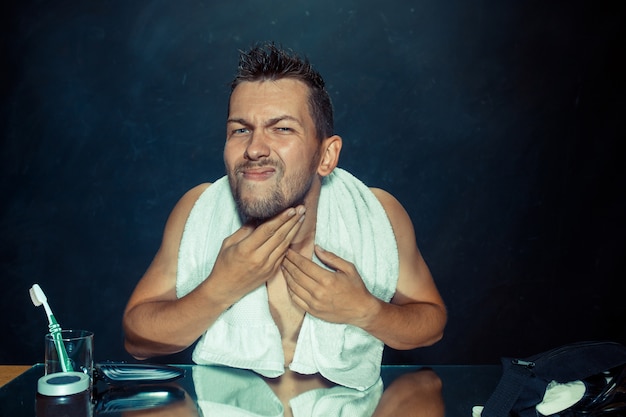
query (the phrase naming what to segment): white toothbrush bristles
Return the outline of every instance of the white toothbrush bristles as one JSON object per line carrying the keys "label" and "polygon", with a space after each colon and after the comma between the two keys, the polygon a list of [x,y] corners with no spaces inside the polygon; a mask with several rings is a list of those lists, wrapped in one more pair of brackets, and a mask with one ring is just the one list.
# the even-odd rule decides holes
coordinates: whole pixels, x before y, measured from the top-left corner
{"label": "white toothbrush bristles", "polygon": [[47,298],[45,294],[41,288],[38,284],[34,284],[29,291],[30,296],[32,301],[35,306],[39,306],[43,305],[47,315],[50,316],[53,314],[47,302]]}

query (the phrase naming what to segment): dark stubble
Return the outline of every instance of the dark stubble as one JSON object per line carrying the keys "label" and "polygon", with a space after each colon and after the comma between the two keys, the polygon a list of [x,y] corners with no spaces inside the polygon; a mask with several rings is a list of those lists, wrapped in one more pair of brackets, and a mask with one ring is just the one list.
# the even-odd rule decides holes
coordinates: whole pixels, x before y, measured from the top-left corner
{"label": "dark stubble", "polygon": [[[259,224],[273,217],[288,208],[303,204],[304,200],[311,188],[316,175],[318,157],[317,152],[309,165],[286,179],[283,165],[277,162],[268,160],[260,162],[246,162],[236,166],[234,170],[228,172],[229,183],[240,215],[243,223],[254,223]],[[260,191],[254,190],[254,184],[245,184],[239,181],[240,173],[243,169],[265,167],[270,166],[276,170],[272,179],[273,183],[269,190],[264,190],[262,196]],[[248,197],[244,198],[244,187],[251,187],[247,191]]]}

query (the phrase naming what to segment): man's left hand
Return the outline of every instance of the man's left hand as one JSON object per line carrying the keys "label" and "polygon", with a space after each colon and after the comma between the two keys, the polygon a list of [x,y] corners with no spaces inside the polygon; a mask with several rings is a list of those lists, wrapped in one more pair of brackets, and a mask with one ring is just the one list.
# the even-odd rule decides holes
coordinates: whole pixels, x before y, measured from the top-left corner
{"label": "man's left hand", "polygon": [[363,327],[377,305],[377,300],[367,289],[354,265],[332,253],[315,246],[315,252],[319,259],[333,271],[325,269],[293,250],[289,249],[283,262],[282,268],[292,300],[305,311],[320,319],[330,322],[348,324]]}

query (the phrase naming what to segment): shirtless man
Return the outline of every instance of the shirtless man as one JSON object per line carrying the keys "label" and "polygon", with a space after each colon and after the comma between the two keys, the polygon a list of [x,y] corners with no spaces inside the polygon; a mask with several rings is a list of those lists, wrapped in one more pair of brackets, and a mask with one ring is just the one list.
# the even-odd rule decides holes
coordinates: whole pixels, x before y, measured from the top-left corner
{"label": "shirtless man", "polygon": [[[228,180],[244,225],[224,240],[208,277],[188,294],[178,298],[176,291],[179,248],[188,217],[198,198],[212,184],[203,184],[189,191],[177,204],[167,221],[161,247],[131,296],[124,314],[125,345],[128,352],[139,359],[176,353],[191,345],[213,325],[222,313],[252,291],[263,285],[267,287],[271,314],[280,332],[286,364],[291,363],[299,330],[305,313],[329,322],[357,326],[394,349],[410,349],[431,344],[441,339],[446,320],[445,307],[428,269],[416,245],[413,227],[407,213],[394,197],[381,189],[371,189],[387,214],[396,239],[399,261],[399,274],[395,294],[389,303],[380,300],[369,292],[359,274],[359,267],[315,245],[316,218],[322,180],[336,168],[342,145],[342,139],[333,133],[332,106],[321,77],[304,61],[269,44],[242,55],[239,73],[232,86],[226,130],[224,158]],[[286,370],[284,375],[271,380],[271,385],[283,401],[303,391],[332,384],[319,375],[302,376]],[[322,268],[312,261],[313,254],[329,268]]]}

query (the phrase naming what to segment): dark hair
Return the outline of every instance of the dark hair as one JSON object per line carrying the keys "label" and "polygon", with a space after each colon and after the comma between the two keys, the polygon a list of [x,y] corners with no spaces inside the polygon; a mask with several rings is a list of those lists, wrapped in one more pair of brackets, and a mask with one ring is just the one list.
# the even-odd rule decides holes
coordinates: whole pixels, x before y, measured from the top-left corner
{"label": "dark hair", "polygon": [[334,134],[333,107],[322,76],[312,66],[306,58],[301,58],[291,50],[285,50],[272,43],[256,44],[248,51],[240,51],[240,55],[237,74],[231,84],[231,93],[241,83],[247,81],[251,82],[260,81],[274,81],[286,78],[290,78],[304,82],[309,88],[309,108],[311,116],[315,124],[318,139],[322,140]]}

